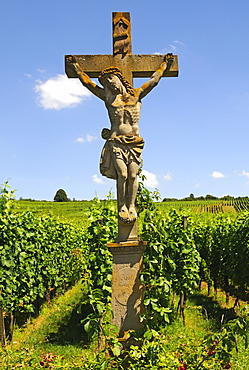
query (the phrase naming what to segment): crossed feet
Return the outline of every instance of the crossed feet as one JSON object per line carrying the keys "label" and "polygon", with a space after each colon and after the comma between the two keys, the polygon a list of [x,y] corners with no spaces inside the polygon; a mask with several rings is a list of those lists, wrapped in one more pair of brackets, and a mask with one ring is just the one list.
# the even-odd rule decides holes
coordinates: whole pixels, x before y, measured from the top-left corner
{"label": "crossed feet", "polygon": [[137,218],[137,214],[136,210],[134,206],[130,206],[129,211],[125,204],[120,208],[119,215],[120,220],[124,222],[125,223],[131,223],[135,222]]}

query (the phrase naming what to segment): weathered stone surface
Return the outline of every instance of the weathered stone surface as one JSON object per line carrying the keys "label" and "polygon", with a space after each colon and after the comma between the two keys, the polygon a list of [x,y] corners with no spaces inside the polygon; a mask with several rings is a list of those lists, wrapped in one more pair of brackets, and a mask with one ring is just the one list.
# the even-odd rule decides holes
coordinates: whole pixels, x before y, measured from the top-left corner
{"label": "weathered stone surface", "polygon": [[116,242],[130,241],[134,241],[139,240],[138,233],[138,222],[137,218],[134,222],[130,223],[123,223],[118,217],[118,236],[116,240]]}
{"label": "weathered stone surface", "polygon": [[132,52],[131,31],[131,26],[130,13],[126,12],[118,12],[116,13],[112,13],[113,35],[113,55],[121,54],[124,56],[127,54],[131,54]]}
{"label": "weathered stone surface", "polygon": [[136,242],[108,243],[108,247],[113,255],[113,273],[112,296],[112,302],[114,315],[113,324],[118,326],[120,338],[124,337],[126,332],[130,330],[137,330],[141,327],[140,316],[144,311],[143,300],[143,288],[139,276],[142,270],[142,265],[143,253],[146,247],[146,242],[138,241]]}
{"label": "weathered stone surface", "polygon": [[[100,74],[101,71],[108,67],[113,66],[117,67],[122,70],[123,74],[132,85],[132,78],[150,77],[158,69],[160,65],[163,61],[164,57],[163,55],[144,55],[140,54],[136,55],[130,54],[127,55],[123,58],[121,54],[117,55],[73,55],[77,62],[85,73],[86,73],[92,78],[97,78]],[[178,77],[178,59],[177,55],[173,55],[174,60],[169,69],[165,70],[162,77]],[[71,64],[68,61],[69,55],[65,56],[66,73],[69,78],[76,78],[78,77],[76,73],[72,68]]]}
{"label": "weathered stone surface", "polygon": [[[117,241],[132,240],[138,239],[137,229],[137,213],[135,204],[138,185],[137,180],[137,175],[142,163],[141,155],[144,145],[144,140],[139,134],[139,122],[142,99],[156,86],[163,76],[178,76],[178,64],[177,57],[170,54],[164,55],[132,55],[130,14],[123,12],[113,13],[113,55],[69,55],[65,56],[66,72],[69,77],[78,77],[84,86],[99,98],[105,102],[112,128],[104,128],[101,135],[105,142],[101,155],[100,164],[100,171],[103,176],[117,180],[117,191],[119,226],[119,233]],[[151,77],[137,89],[133,87],[133,77]],[[98,77],[99,81],[102,86],[98,86],[91,78]]]}
{"label": "weathered stone surface", "polygon": [[[118,327],[120,340],[129,345],[126,339],[126,333],[130,330],[136,330],[141,327],[140,316],[144,310],[143,301],[143,287],[139,277],[142,270],[143,253],[147,243],[139,240],[136,208],[135,203],[137,191],[137,175],[142,162],[141,157],[144,141],[139,134],[139,124],[141,101],[158,83],[162,77],[178,77],[178,60],[176,55],[169,54],[165,55],[132,55],[130,13],[119,13],[113,13],[113,55],[65,55],[65,66],[67,76],[71,78],[79,78],[83,85],[104,102],[107,109],[111,127],[103,129],[101,135],[105,142],[101,155],[100,166],[100,171],[104,176],[117,180],[118,220],[118,237],[115,243],[109,243],[108,247],[113,255],[113,270],[112,301],[114,317],[113,322]],[[133,77],[149,77],[150,79],[138,88],[133,88]],[[99,77],[100,86],[90,79]]]}
{"label": "weathered stone surface", "polygon": [[158,83],[162,77],[164,72],[169,69],[173,61],[172,54],[166,54],[158,69],[154,72],[150,79],[138,88],[134,88],[124,77],[121,70],[112,66],[104,69],[99,77],[99,82],[103,87],[97,86],[82,69],[72,55],[68,60],[83,85],[99,98],[105,102],[111,124],[111,128],[104,128],[102,131],[102,138],[106,140],[101,154],[100,165],[100,171],[103,176],[117,180],[117,193],[119,225],[119,235],[118,240],[132,239],[137,238],[137,234],[135,235],[137,228],[137,215],[135,203],[136,199],[138,185],[137,180],[137,175],[142,162],[141,156],[144,145],[144,140],[139,134],[139,122],[141,106],[141,101]]}
{"label": "weathered stone surface", "polygon": [[[154,55],[132,54],[132,45],[131,26],[130,13],[126,12],[112,12],[113,44],[113,55],[73,55],[82,70],[91,78],[97,78],[102,70],[111,66],[119,67],[126,79],[133,85],[133,78],[150,77],[159,67],[163,61],[164,55]],[[169,69],[166,69],[163,74],[163,77],[178,77],[178,59],[177,55],[172,55],[174,60]],[[65,69],[66,73],[69,78],[78,78],[77,74],[68,61],[69,55],[65,55]]]}

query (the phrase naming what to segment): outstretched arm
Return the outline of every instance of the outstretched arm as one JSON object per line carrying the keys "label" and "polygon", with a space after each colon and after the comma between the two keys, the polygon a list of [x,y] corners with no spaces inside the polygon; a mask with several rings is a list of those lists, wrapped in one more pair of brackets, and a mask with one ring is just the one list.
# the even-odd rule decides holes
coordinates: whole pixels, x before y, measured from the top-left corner
{"label": "outstretched arm", "polygon": [[95,95],[100,98],[100,99],[105,100],[105,98],[104,89],[95,84],[86,73],[82,71],[79,65],[76,61],[73,56],[70,56],[67,60],[75,71],[82,84]]}
{"label": "outstretched arm", "polygon": [[150,79],[150,80],[143,84],[140,88],[136,89],[138,92],[140,99],[141,99],[144,97],[157,85],[161,78],[165,70],[170,67],[174,59],[172,54],[170,53],[169,53],[164,56],[164,60],[161,64],[159,68],[154,72]]}

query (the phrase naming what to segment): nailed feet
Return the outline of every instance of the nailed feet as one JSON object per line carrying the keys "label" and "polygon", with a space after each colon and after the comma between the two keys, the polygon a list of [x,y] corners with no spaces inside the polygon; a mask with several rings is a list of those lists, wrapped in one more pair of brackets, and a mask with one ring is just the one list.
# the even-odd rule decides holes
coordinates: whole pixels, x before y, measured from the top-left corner
{"label": "nailed feet", "polygon": [[130,207],[129,210],[127,209],[126,205],[123,205],[120,209],[119,213],[119,217],[122,222],[127,223],[131,223],[135,222],[137,218],[137,214],[136,210],[134,206]]}

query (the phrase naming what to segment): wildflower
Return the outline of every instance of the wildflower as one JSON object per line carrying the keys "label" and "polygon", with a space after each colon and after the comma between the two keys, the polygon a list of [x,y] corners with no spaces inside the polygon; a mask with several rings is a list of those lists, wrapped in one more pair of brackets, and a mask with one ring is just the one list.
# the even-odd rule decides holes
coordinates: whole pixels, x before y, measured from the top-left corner
{"label": "wildflower", "polygon": [[186,370],[187,369],[187,365],[188,364],[184,363],[179,367],[178,368],[177,370]]}

